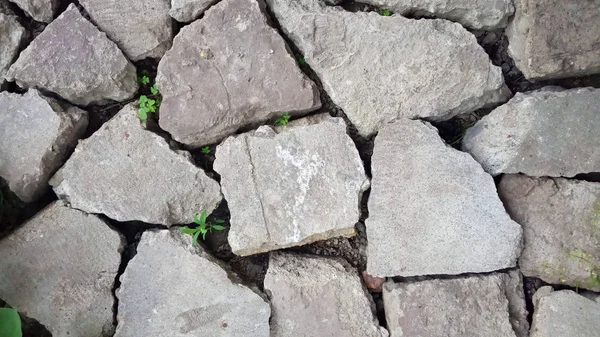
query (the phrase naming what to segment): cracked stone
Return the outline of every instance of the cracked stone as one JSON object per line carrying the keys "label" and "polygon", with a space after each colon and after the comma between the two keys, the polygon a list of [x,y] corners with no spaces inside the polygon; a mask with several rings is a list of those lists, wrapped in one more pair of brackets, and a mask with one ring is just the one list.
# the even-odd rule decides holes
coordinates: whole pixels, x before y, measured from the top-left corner
{"label": "cracked stone", "polygon": [[27,32],[19,23],[16,16],[5,14],[0,12],[0,87],[4,84],[5,80],[4,78],[8,70],[19,54],[19,48],[24,42],[27,35]]}
{"label": "cracked stone", "polygon": [[207,9],[219,0],[171,0],[171,8],[169,12],[170,16],[176,20],[183,23],[191,22],[199,18],[204,12]]}
{"label": "cracked stone", "polygon": [[9,0],[15,4],[35,20],[46,23],[50,23],[53,19],[56,11],[59,5],[59,0]]}

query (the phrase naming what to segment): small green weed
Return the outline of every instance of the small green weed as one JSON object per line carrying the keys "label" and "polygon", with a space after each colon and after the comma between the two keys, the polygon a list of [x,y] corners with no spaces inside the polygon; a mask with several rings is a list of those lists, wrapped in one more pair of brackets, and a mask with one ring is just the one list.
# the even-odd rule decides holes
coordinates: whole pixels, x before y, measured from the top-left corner
{"label": "small green weed", "polygon": [[155,113],[160,105],[159,90],[156,83],[152,84],[149,88],[147,86],[152,82],[149,76],[149,72],[146,70],[141,70],[141,76],[137,79],[146,88],[142,90],[146,92],[150,91],[150,95],[141,95],[138,102],[139,106],[138,115],[139,119],[143,121],[147,120],[150,113]]}
{"label": "small green weed", "polygon": [[580,249],[575,249],[571,252],[570,257],[578,259],[578,263],[580,266],[585,268],[585,270],[589,272],[590,282],[591,285],[596,284],[600,285],[600,265],[594,262],[595,258],[592,255]]}
{"label": "small green weed", "polygon": [[141,95],[139,101],[139,109],[138,114],[139,118],[143,121],[147,120],[149,112],[150,113],[155,113],[159,105],[157,101],[157,100],[152,99],[148,98],[149,97],[145,95]]}
{"label": "small green weed", "polygon": [[305,57],[304,59],[303,57],[298,59],[298,63],[301,65],[305,65],[306,63]]}
{"label": "small green weed", "polygon": [[149,72],[145,69],[141,71],[141,76],[138,76],[138,81],[141,85],[145,86],[149,84],[150,83]]}
{"label": "small green weed", "polygon": [[210,154],[211,150],[210,151],[210,147],[206,146],[202,148],[201,151],[204,154]]}
{"label": "small green weed", "polygon": [[290,114],[286,112],[287,113],[284,113],[282,117],[278,118],[275,123],[278,125],[283,126],[287,125],[289,122],[290,118]]}
{"label": "small green weed", "polygon": [[389,9],[383,9],[380,14],[383,16],[391,16],[392,14],[391,10]]}
{"label": "small green weed", "polygon": [[0,308],[0,336],[5,337],[22,337],[22,332],[20,316],[16,310],[9,308]]}
{"label": "small green weed", "polygon": [[210,233],[214,230],[221,231],[225,229],[225,227],[221,225],[225,222],[222,220],[214,220],[215,223],[207,222],[208,215],[206,210],[203,210],[198,217],[198,213],[194,215],[194,221],[198,226],[194,228],[184,227],[179,229],[182,233],[191,235],[193,238],[193,244],[197,246],[199,237],[201,234],[204,241],[206,238],[206,234]]}

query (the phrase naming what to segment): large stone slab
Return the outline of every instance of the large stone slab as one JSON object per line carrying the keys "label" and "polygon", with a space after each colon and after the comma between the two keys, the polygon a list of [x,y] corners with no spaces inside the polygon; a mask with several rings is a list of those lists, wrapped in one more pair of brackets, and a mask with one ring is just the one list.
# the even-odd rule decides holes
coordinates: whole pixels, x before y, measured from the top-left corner
{"label": "large stone slab", "polygon": [[137,110],[134,104],[129,104],[91,136],[80,142],[72,156],[50,181],[59,197],[70,202],[71,206],[91,213],[102,213],[113,219],[120,221],[136,220],[169,226],[176,223],[192,223],[194,214],[206,210],[209,214],[222,199],[218,183],[207,176],[203,170],[195,166],[188,151],[173,151],[164,139],[152,132],[142,128],[137,116]]}
{"label": "large stone slab", "polygon": [[265,289],[269,295],[273,311],[271,319],[271,337],[318,337],[335,336],[358,337],[388,337],[387,331],[379,325],[374,315],[374,305],[366,288],[362,285],[357,271],[341,260],[303,255],[271,253],[268,270],[264,280]]}
{"label": "large stone slab", "polygon": [[286,112],[293,116],[319,108],[320,102],[316,86],[299,69],[283,39],[274,28],[268,25],[263,0],[223,0],[208,10],[203,18],[183,28],[175,38],[173,48],[165,54],[158,67],[157,82],[163,97],[159,125],[177,140],[191,147],[197,147],[219,141],[244,127],[255,126]]}
{"label": "large stone slab", "polygon": [[190,22],[195,20],[200,17],[203,12],[212,5],[219,1],[217,0],[171,0],[171,8],[169,12],[169,15],[179,22]]}
{"label": "large stone slab", "polygon": [[600,183],[597,183],[559,178],[532,178],[520,175],[505,175],[499,185],[499,193],[510,215],[524,227],[524,248],[519,261],[519,265],[524,275],[540,278],[552,284],[564,283],[576,287],[600,291],[600,282],[591,279],[591,274],[600,276]]}
{"label": "large stone slab", "polygon": [[346,125],[342,119],[327,117],[323,122],[311,125],[289,126],[278,133],[269,126],[262,126],[258,130],[227,139],[217,147],[214,168],[221,176],[221,185],[231,213],[231,227],[228,240],[234,253],[240,255],[248,255],[272,250],[301,245],[338,236],[355,236],[355,224],[359,219],[359,205],[362,193],[370,185],[355,145],[346,133]]}
{"label": "large stone slab", "polygon": [[9,0],[18,6],[26,13],[31,16],[34,20],[42,22],[49,23],[53,20],[54,16],[59,4],[59,0]]}
{"label": "large stone slab", "polygon": [[7,74],[6,79],[10,81],[16,81],[20,87],[38,88],[53,92],[77,105],[87,105],[91,103],[104,103],[110,100],[120,101],[132,98],[138,89],[136,69],[122,53],[119,48],[92,24],[81,15],[75,5],[71,4],[63,13],[44,29],[36,38],[20,55],[16,62],[12,65]]}
{"label": "large stone slab", "polygon": [[460,274],[470,272],[487,272],[515,266],[521,247],[522,228],[511,220],[497,194],[494,181],[469,154],[458,151],[446,145],[438,135],[437,130],[427,123],[405,119],[401,119],[384,127],[375,139],[372,161],[372,187],[369,199],[369,217],[366,221],[368,243],[367,254],[367,272],[374,276],[409,276],[435,274]]}
{"label": "large stone slab", "polygon": [[531,80],[537,80],[578,76],[600,73],[600,7],[596,1],[578,0],[569,1],[557,0],[514,0],[515,8],[515,15],[505,32],[509,40],[508,52],[524,75]]}
{"label": "large stone slab", "polygon": [[385,17],[373,12],[362,12],[352,13],[337,7],[326,6],[318,0],[266,0],[281,25],[283,31],[300,50],[306,61],[319,77],[331,98],[346,114],[362,135],[371,135],[388,122],[400,117],[425,118],[432,120],[445,120],[457,115],[506,100],[508,92],[504,84],[500,68],[493,66],[484,50],[478,45],[474,36],[458,24],[443,20],[413,20],[397,15]]}
{"label": "large stone slab", "polygon": [[5,80],[4,78],[9,68],[19,54],[19,48],[24,41],[27,35],[26,30],[20,25],[15,16],[0,13],[0,87],[4,84]]}
{"label": "large stone slab", "polygon": [[254,337],[269,337],[269,328],[270,306],[257,292],[232,280],[236,276],[230,275],[210,256],[202,248],[192,246],[191,237],[180,233],[178,230],[145,231],[137,247],[137,254],[129,263],[121,279],[121,285],[116,293],[119,300],[117,320],[118,324],[115,337],[161,336],[178,337],[201,336]]}
{"label": "large stone slab", "polygon": [[112,291],[121,260],[121,254],[125,241],[120,235],[99,218],[67,207],[59,201],[54,202],[0,242],[0,297],[15,309],[38,321],[55,336],[108,337],[114,332],[113,319],[113,311],[114,299]]}

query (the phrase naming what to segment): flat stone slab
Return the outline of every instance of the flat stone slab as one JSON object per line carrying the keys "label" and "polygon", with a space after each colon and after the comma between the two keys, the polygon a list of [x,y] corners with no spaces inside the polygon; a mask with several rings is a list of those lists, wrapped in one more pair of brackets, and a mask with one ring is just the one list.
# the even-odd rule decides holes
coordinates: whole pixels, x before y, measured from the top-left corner
{"label": "flat stone slab", "polygon": [[90,137],[80,142],[72,156],[50,181],[59,197],[68,201],[72,207],[91,213],[101,213],[118,221],[128,221],[135,220],[168,226],[175,224],[192,223],[194,214],[206,210],[209,214],[219,204],[222,199],[218,183],[207,176],[203,170],[194,165],[189,153],[185,151],[173,151],[163,138],[152,132],[143,129],[137,116],[137,107],[133,104],[129,104]]}
{"label": "flat stone slab", "polygon": [[366,288],[362,285],[357,271],[341,260],[305,255],[271,253],[268,270],[264,282],[265,289],[269,294],[273,312],[271,319],[271,337],[321,337],[336,336],[359,337],[388,337],[387,331],[379,325],[374,313],[374,305]]}
{"label": "flat stone slab", "polygon": [[257,292],[232,280],[234,276],[229,274],[210,256],[202,248],[192,246],[191,236],[182,234],[177,230],[145,231],[137,247],[137,255],[130,261],[121,278],[121,286],[116,292],[118,299],[118,324],[115,337],[163,336],[176,337],[203,336],[252,337],[269,337],[269,328],[270,306]]}
{"label": "flat stone slab", "polygon": [[505,31],[509,41],[508,52],[526,78],[532,80],[537,80],[581,76],[600,73],[600,7],[596,1],[532,0],[514,0],[515,10],[515,15]]}
{"label": "flat stone slab", "polygon": [[180,22],[190,22],[198,19],[205,10],[217,2],[219,0],[171,0],[171,8],[169,12],[169,15],[176,20]]}
{"label": "flat stone slab", "polygon": [[372,186],[368,204],[369,214],[366,224],[368,242],[367,253],[367,272],[373,276],[409,276],[439,274],[459,274],[471,272],[487,272],[514,267],[520,253],[522,229],[518,224],[511,220],[497,194],[494,181],[469,154],[455,150],[444,143],[434,127],[426,123],[401,118],[383,128],[376,137],[372,159]]}
{"label": "flat stone slab", "polygon": [[88,117],[87,112],[76,107],[61,103],[54,99],[43,96],[35,89],[31,89],[24,95],[0,91],[0,144],[0,176],[7,181],[11,190],[22,200],[26,202],[34,201],[49,189],[48,182],[53,173],[60,168],[84,133],[88,124]]}
{"label": "flat stone slab", "polygon": [[121,252],[125,243],[125,239],[99,218],[65,206],[59,201],[45,208],[18,229],[0,241],[0,298],[17,310],[38,321],[54,336],[110,337],[114,333],[113,318],[114,299],[112,291],[121,260]]}
{"label": "flat stone slab", "polygon": [[527,93],[518,93],[507,103],[497,108],[468,129],[462,143],[463,150],[469,152],[492,175],[503,173],[523,173],[530,176],[559,176],[572,177],[580,173],[600,172],[600,157],[597,152],[600,147],[600,138],[597,133],[600,128],[600,89],[584,88],[564,90],[554,87],[547,87],[541,90]]}
{"label": "flat stone slab", "polygon": [[4,78],[9,68],[19,54],[19,48],[24,41],[27,35],[27,32],[19,23],[16,16],[4,14],[0,12],[0,27],[3,27],[0,31],[0,87],[4,84],[5,80]]}
{"label": "flat stone slab", "polygon": [[341,118],[324,117],[321,123],[280,128],[280,133],[268,126],[263,126],[255,131],[228,138],[217,147],[214,168],[221,176],[221,187],[231,213],[231,225],[228,240],[233,252],[238,255],[247,255],[300,245],[339,236],[349,237],[355,235],[355,225],[359,218],[359,205],[362,193],[368,188],[369,183],[356,147],[346,132],[346,125]]}
{"label": "flat stone slab", "polygon": [[50,23],[53,19],[56,11],[59,5],[59,0],[9,0],[18,6],[26,13],[34,19],[34,20],[46,23]]}
{"label": "flat stone slab", "polygon": [[532,178],[520,175],[505,175],[499,185],[499,193],[511,217],[522,225],[524,230],[524,248],[519,261],[519,265],[524,275],[532,277],[538,277],[551,284],[567,284],[574,287],[584,288],[600,292],[600,282],[592,281],[590,275],[600,275],[600,183],[554,178]]}
{"label": "flat stone slab", "polygon": [[268,24],[264,4],[256,0],[224,0],[207,10],[203,18],[183,28],[175,38],[172,49],[165,54],[158,67],[157,82],[163,98],[160,113],[160,127],[171,134],[173,138],[193,148],[219,141],[243,128],[259,125],[285,113],[296,116],[321,107],[317,86],[300,71],[293,56],[277,31]]}
{"label": "flat stone slab", "polygon": [[9,70],[6,76],[7,81],[15,81],[20,87],[38,88],[53,92],[75,104],[86,105],[93,103],[100,104],[105,103],[111,100],[122,101],[133,97],[138,88],[136,70],[123,54],[119,48],[91,23],[84,18],[73,3],[63,13],[44,29],[25,50],[21,52],[19,57]]}
{"label": "flat stone slab", "polygon": [[281,25],[283,31],[299,49],[308,65],[316,72],[334,103],[341,107],[362,136],[372,135],[387,123],[401,117],[442,120],[486,106],[494,105],[505,101],[509,94],[504,84],[500,68],[492,65],[487,54],[478,44],[474,36],[458,24],[443,20],[415,20],[396,15],[385,17],[373,12],[349,12],[340,8],[325,5],[318,0],[267,0],[268,5]]}

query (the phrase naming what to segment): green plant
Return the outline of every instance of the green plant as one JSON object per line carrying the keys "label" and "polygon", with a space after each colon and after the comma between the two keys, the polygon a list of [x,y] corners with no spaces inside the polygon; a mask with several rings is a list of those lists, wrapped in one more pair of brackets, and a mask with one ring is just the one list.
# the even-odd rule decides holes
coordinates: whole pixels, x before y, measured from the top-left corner
{"label": "green plant", "polygon": [[305,65],[306,63],[305,57],[304,59],[303,57],[298,59],[298,63],[301,65]]}
{"label": "green plant", "polygon": [[145,86],[150,83],[149,72],[145,69],[141,71],[141,76],[138,76],[138,81],[141,85]]}
{"label": "green plant", "polygon": [[215,223],[209,222],[207,220],[208,215],[206,210],[203,210],[198,217],[198,213],[194,215],[194,221],[198,226],[194,228],[184,227],[179,229],[182,233],[191,235],[193,238],[193,244],[197,246],[199,236],[202,235],[202,239],[205,240],[207,235],[205,234],[210,233],[214,230],[221,231],[225,229],[225,227],[221,225],[225,222],[222,220],[214,220]]}
{"label": "green plant", "polygon": [[391,16],[392,14],[391,10],[389,9],[384,9],[381,11],[381,15],[384,16]]}
{"label": "green plant", "polygon": [[578,259],[578,264],[583,267],[589,272],[590,284],[596,284],[600,285],[600,265],[595,262],[594,256],[580,249],[575,249],[570,253],[570,257]]}
{"label": "green plant", "polygon": [[201,151],[202,153],[206,154],[210,154],[211,150],[210,151],[210,147],[206,146],[202,148]]}
{"label": "green plant", "polygon": [[152,113],[156,112],[157,109],[159,104],[158,104],[157,100],[152,99],[145,95],[141,95],[139,101],[139,108],[138,115],[140,119],[141,120],[145,121],[148,117],[148,113]]}
{"label": "green plant", "polygon": [[283,116],[277,119],[276,122],[277,125],[284,126],[288,124],[290,119],[290,114],[286,112],[286,113],[283,114]]}
{"label": "green plant", "polygon": [[16,310],[9,308],[0,308],[0,337],[22,337],[22,333],[20,316]]}

